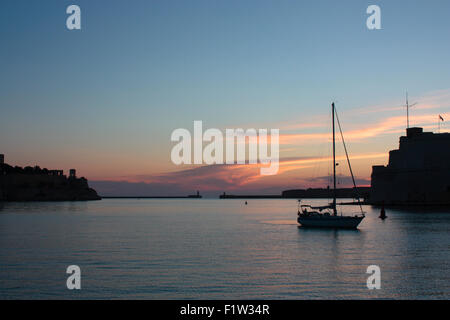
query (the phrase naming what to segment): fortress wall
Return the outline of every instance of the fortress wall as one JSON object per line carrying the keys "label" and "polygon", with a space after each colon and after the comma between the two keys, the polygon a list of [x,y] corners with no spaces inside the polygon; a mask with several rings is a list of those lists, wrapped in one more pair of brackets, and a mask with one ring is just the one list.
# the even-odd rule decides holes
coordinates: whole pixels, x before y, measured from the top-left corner
{"label": "fortress wall", "polygon": [[387,167],[381,166],[374,166],[372,172],[371,191],[370,200],[372,203],[379,204],[383,203],[388,204],[450,204],[450,134],[421,133],[419,128],[412,129],[419,129],[408,137],[400,137],[400,149],[390,151],[389,163]]}
{"label": "fortress wall", "polygon": [[413,171],[393,172],[386,168],[385,172],[373,174],[372,179],[372,189],[370,198],[371,202],[378,204],[384,203],[387,204],[401,204],[428,203],[439,204],[450,203],[450,171],[444,172],[440,170],[429,170]]}
{"label": "fortress wall", "polygon": [[76,201],[97,200],[101,199],[93,188],[89,188],[86,178],[76,178],[73,170],[71,170],[72,176],[68,178],[62,174],[63,170],[49,170],[48,174],[36,169],[31,172],[26,168],[14,168],[6,164],[0,166],[0,201]]}
{"label": "fortress wall", "polygon": [[54,187],[67,185],[67,178],[64,176],[41,175],[37,174],[36,175],[18,174],[10,174],[3,177],[2,178],[4,186],[18,187],[22,187],[24,186],[31,187],[54,186]]}

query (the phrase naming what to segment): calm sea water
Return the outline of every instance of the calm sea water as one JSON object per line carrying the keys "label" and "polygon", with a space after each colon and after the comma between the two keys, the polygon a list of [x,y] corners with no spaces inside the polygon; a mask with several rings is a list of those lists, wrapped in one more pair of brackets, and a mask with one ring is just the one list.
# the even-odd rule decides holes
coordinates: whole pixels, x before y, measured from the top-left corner
{"label": "calm sea water", "polygon": [[[296,221],[296,200],[249,200],[246,207],[243,200],[182,199],[178,200],[140,199],[112,200],[93,202],[28,203],[9,203],[0,205],[0,299],[68,299],[91,298],[142,299],[350,299],[364,298],[403,299],[450,299],[450,209],[438,212],[387,210],[388,219],[384,221],[378,219],[379,210],[365,207],[367,214],[358,231],[334,230],[310,230],[298,228]],[[77,264],[81,269],[81,290],[67,290],[66,285],[66,267]],[[366,268],[374,264],[381,268],[381,290],[368,290]],[[345,207],[343,211],[354,211],[358,207]]]}

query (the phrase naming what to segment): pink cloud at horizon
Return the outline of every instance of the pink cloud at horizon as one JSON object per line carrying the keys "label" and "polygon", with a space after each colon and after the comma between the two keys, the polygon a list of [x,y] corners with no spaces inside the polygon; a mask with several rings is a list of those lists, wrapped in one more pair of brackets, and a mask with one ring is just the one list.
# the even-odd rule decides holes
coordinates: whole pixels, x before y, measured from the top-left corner
{"label": "pink cloud at horizon", "polygon": [[[230,165],[212,165],[193,167],[184,170],[154,175],[140,175],[127,180],[93,181],[94,186],[98,186],[101,190],[105,190],[105,186],[110,186],[106,194],[114,192],[111,186],[118,185],[130,187],[135,186],[152,193],[152,195],[163,195],[172,192],[185,194],[197,190],[208,193],[235,192],[240,193],[244,192],[271,193],[291,188],[310,187],[325,187],[327,173],[313,170],[309,171],[320,163],[325,163],[332,160],[328,157],[317,158],[313,156],[303,158],[290,158],[281,160],[279,174],[272,176],[264,176],[260,174],[260,164]],[[371,153],[354,155],[351,160],[378,159],[383,158],[386,154]],[[366,177],[358,177],[359,185],[366,185],[370,183]],[[347,175],[340,174],[342,180],[347,182],[345,186],[351,181]],[[341,161],[345,160],[345,156],[339,156],[336,160]],[[304,172],[304,176],[297,174],[300,170]],[[317,174],[312,175],[313,171]]]}
{"label": "pink cloud at horizon", "polygon": [[[310,148],[310,144],[329,144],[331,136],[329,125],[326,121],[326,115],[311,115],[312,122],[296,124],[288,123],[280,123],[280,155],[284,157],[281,161],[278,175],[274,177],[264,177],[259,175],[259,167],[254,165],[245,165],[223,166],[219,165],[196,167],[192,166],[181,170],[170,163],[164,164],[158,161],[159,169],[154,170],[152,174],[140,175],[139,172],[152,172],[146,168],[153,168],[148,164],[144,170],[137,168],[118,171],[115,175],[103,175],[96,171],[93,180],[116,181],[126,181],[136,183],[152,183],[160,185],[181,186],[186,189],[192,189],[195,184],[200,188],[219,190],[225,189],[234,190],[241,188],[247,190],[258,187],[281,186],[288,184],[297,185],[302,184],[308,173],[316,163],[329,161],[329,158],[321,158],[314,155],[315,149]],[[383,105],[347,110],[339,117],[343,124],[344,137],[350,144],[350,159],[356,160],[361,172],[360,178],[367,180],[370,175],[371,165],[376,164],[372,159],[387,159],[389,150],[395,148],[400,135],[404,135],[406,124],[406,108],[400,104],[391,103]],[[443,90],[410,100],[420,102],[411,109],[410,118],[411,126],[420,126],[427,130],[437,129],[437,115],[442,114],[447,121],[447,109],[442,107],[447,106],[445,99],[450,99],[450,90]],[[386,111],[395,111],[396,115],[388,116]],[[118,160],[110,164],[110,168],[118,165]],[[449,131],[444,124],[440,132]],[[295,130],[300,132],[286,133],[284,130]],[[163,170],[170,173],[157,173]],[[310,156],[299,158],[299,155]],[[343,161],[342,157],[338,157],[339,161]]]}

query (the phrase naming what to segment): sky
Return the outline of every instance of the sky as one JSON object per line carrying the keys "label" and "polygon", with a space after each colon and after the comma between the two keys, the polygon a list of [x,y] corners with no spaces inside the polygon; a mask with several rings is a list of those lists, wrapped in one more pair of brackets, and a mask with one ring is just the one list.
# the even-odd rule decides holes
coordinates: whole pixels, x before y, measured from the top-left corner
{"label": "sky", "polygon": [[[324,186],[329,185],[330,161],[330,103],[335,100],[357,180],[360,185],[370,185],[371,165],[387,163],[388,151],[398,147],[398,139],[405,131],[405,92],[409,91],[410,103],[418,102],[411,110],[411,125],[422,126],[428,131],[437,131],[438,114],[450,120],[450,1],[385,1],[215,0],[51,1],[2,0],[0,14],[0,153],[5,154],[6,163],[23,166],[30,165],[67,170],[73,168],[103,195],[184,195],[198,190],[205,195],[217,195],[221,193],[278,193],[285,189]],[[176,128],[185,128],[193,132],[193,120],[201,120],[205,128],[280,129],[280,169],[276,176],[261,176],[256,165],[174,165],[169,157],[175,143],[169,139]],[[381,7],[381,30],[370,30],[366,27],[367,7],[373,3]],[[71,3],[81,7],[81,30],[68,30],[66,9]],[[350,182],[345,166],[339,166],[339,186],[348,186]],[[441,132],[450,131],[449,123],[441,123]],[[338,158],[343,156],[342,149],[338,149]]]}

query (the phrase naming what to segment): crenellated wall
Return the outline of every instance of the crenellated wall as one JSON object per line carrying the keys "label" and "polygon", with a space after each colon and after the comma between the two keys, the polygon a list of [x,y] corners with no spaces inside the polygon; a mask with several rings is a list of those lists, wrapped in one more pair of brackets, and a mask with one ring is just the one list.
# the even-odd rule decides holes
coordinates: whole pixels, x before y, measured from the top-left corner
{"label": "crenellated wall", "polygon": [[0,164],[0,200],[5,201],[66,201],[89,200],[99,200],[100,198],[94,189],[89,188],[88,181],[84,178],[77,178],[73,176],[69,178],[65,176],[61,170],[55,170],[27,169],[31,172],[25,173],[26,169],[21,168],[17,169],[5,164]]}

